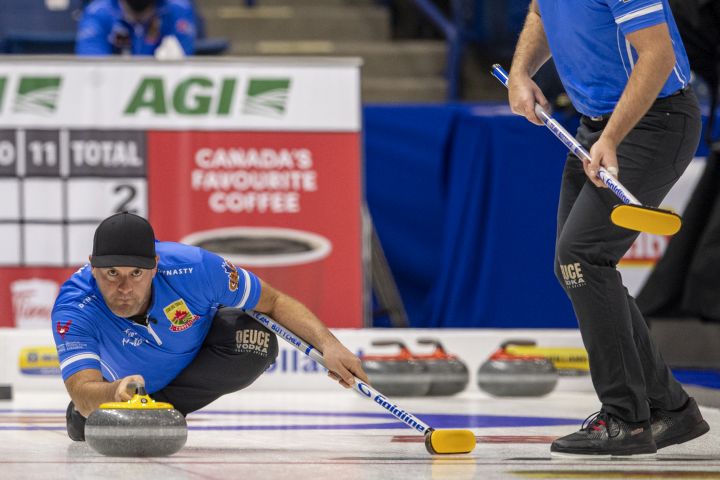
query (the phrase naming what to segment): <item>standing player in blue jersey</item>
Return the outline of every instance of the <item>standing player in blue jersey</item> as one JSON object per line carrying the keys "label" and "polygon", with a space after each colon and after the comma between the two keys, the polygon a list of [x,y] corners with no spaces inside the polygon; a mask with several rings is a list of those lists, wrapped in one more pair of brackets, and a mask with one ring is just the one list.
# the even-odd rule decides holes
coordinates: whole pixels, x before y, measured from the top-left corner
{"label": "standing player in blue jersey", "polygon": [[616,266],[638,234],[613,225],[608,216],[616,200],[596,176],[600,164],[617,177],[646,205],[658,206],[693,158],[698,143],[701,123],[698,103],[689,86],[690,70],[685,51],[666,0],[532,0],[522,33],[518,41],[509,78],[509,99],[513,112],[541,125],[533,110],[536,102],[548,109],[548,102],[531,77],[552,55],[560,77],[576,109],[583,115],[576,137],[589,151],[593,161],[584,165],[573,155],[568,156],[563,175],[557,218],[556,275],[572,302],[589,357],[592,380],[603,409],[587,421],[580,431],[553,441],[551,452],[556,455],[616,456],[654,454],[657,449],[698,437],[709,430],[697,406],[677,382],[659,354],[637,305],[624,287]]}
{"label": "standing player in blue jersey", "polygon": [[151,56],[166,37],[175,36],[186,55],[192,55],[195,49],[196,21],[194,10],[188,0],[95,0],[87,6],[80,19],[76,39],[76,54],[83,56],[102,56],[116,54]]}
{"label": "standing player in blue jersey", "polygon": [[155,400],[172,403],[183,415],[199,409],[223,395],[245,388],[258,378],[276,359],[278,348],[276,336],[242,311],[251,309],[268,314],[322,351],[331,376],[348,388],[354,381],[353,375],[367,382],[360,360],[342,345],[322,323],[302,304],[276,290],[249,272],[201,248],[170,242],[156,242],[151,224],[141,217],[126,212],[107,217],[96,229],[90,263],[77,271],[61,288],[52,311],[53,331],[59,357],[62,377],[72,400],[67,408],[67,428],[70,439],[84,441],[85,418],[103,402],[130,400],[129,382],[139,382]]}

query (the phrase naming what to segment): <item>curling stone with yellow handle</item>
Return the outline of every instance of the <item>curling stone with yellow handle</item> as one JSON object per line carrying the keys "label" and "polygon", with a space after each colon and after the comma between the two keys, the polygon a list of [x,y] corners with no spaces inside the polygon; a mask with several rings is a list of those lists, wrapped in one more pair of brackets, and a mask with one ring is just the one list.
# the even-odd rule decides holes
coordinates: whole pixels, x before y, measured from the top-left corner
{"label": "curling stone with yellow handle", "polygon": [[85,439],[89,446],[99,453],[109,456],[126,457],[157,457],[170,455],[177,452],[185,445],[187,438],[187,424],[184,416],[169,403],[157,402],[147,395],[144,386],[137,384],[129,384],[129,388],[133,388],[135,393],[131,400],[124,402],[111,402],[103,404],[89,415],[85,427]]}
{"label": "curling stone with yellow handle", "polygon": [[494,396],[503,397],[530,397],[547,395],[554,390],[558,382],[559,375],[552,362],[543,356],[535,355],[516,355],[508,353],[507,346],[514,345],[535,346],[533,341],[510,341],[502,344],[499,350],[493,353],[487,361],[481,365],[477,372],[476,379],[480,389]]}
{"label": "curling stone with yellow handle", "polygon": [[505,347],[505,351],[512,355],[524,356],[528,355],[533,356],[541,356],[546,358],[551,361],[561,376],[572,376],[585,375],[589,374],[589,361],[587,351],[581,347],[539,347],[535,345],[530,345],[524,344],[520,345],[514,344],[510,344]]}

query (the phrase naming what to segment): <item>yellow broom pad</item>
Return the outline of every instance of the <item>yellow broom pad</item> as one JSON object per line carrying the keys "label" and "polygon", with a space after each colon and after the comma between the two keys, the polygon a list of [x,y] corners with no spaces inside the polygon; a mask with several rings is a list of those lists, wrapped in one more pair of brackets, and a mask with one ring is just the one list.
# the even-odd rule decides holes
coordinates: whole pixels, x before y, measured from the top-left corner
{"label": "yellow broom pad", "polygon": [[682,223],[681,217],[671,211],[649,207],[630,205],[619,205],[614,207],[611,213],[611,219],[614,224],[627,229],[659,235],[672,235],[678,232],[681,227]]}

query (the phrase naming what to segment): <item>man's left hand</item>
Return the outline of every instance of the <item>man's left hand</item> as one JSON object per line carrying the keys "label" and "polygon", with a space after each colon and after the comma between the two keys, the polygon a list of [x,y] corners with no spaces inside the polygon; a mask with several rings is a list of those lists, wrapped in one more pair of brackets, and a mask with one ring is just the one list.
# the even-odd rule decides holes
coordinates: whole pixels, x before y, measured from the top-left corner
{"label": "man's left hand", "polygon": [[329,347],[326,346],[323,354],[328,372],[328,376],[336,380],[342,385],[347,388],[351,388],[355,382],[354,377],[358,378],[364,382],[369,383],[367,375],[362,368],[360,359],[346,348],[340,342],[336,342]]}
{"label": "man's left hand", "polygon": [[607,188],[598,176],[599,167],[601,166],[608,170],[609,173],[616,177],[618,174],[618,164],[616,151],[617,145],[612,141],[602,136],[595,143],[590,150],[591,163],[583,162],[584,169],[587,176],[595,186],[602,188]]}

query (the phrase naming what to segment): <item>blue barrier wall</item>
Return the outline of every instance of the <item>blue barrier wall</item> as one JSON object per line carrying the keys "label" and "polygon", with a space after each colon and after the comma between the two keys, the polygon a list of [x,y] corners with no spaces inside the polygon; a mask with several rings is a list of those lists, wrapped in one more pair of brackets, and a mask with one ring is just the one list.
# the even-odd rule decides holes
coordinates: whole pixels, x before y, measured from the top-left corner
{"label": "blue barrier wall", "polygon": [[553,275],[553,252],[556,204],[565,154],[564,147],[542,127],[535,127],[502,106],[366,106],[365,111],[366,192],[371,214],[402,295],[412,327],[576,327],[569,302]]}

